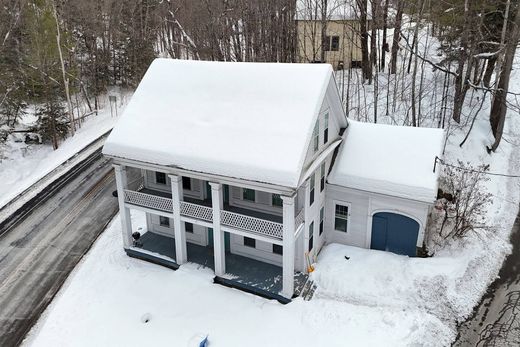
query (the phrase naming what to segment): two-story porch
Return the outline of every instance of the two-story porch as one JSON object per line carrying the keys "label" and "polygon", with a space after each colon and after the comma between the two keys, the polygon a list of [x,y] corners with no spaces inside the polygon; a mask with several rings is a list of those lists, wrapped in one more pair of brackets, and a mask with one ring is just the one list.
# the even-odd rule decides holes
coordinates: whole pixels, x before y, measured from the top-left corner
{"label": "two-story porch", "polygon": [[[192,262],[214,269],[216,282],[284,302],[300,292],[307,277],[300,271],[295,271],[295,258],[302,255],[297,255],[296,244],[301,241],[304,218],[303,208],[299,208],[296,194],[286,195],[263,191],[192,177],[142,170],[143,176],[139,181],[128,184],[125,166],[115,165],[119,199],[124,227],[125,249],[129,255],[161,264],[175,269],[186,262]],[[129,209],[141,210],[147,214],[148,227],[137,243],[130,237],[133,231],[129,215]],[[262,201],[271,203],[262,205]]]}

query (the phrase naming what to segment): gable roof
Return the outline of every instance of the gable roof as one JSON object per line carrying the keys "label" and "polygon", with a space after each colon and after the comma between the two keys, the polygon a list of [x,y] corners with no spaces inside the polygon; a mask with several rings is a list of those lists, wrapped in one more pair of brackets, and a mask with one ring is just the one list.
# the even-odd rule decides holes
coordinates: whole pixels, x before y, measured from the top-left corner
{"label": "gable roof", "polygon": [[439,168],[434,174],[433,169],[436,156],[441,157],[444,138],[444,131],[440,129],[386,125],[360,122],[350,120],[346,135],[328,179],[331,184],[431,203],[435,201],[437,195]]}
{"label": "gable roof", "polygon": [[[360,12],[356,0],[327,0],[326,19],[329,20],[359,20],[360,16]],[[295,20],[321,20],[322,16],[322,0],[296,0]],[[369,3],[367,10],[367,19],[371,19],[371,7]]]}
{"label": "gable roof", "polygon": [[156,59],[150,66],[117,124],[108,138],[102,151],[105,155],[199,172],[273,184],[297,189],[315,121],[332,75],[332,67],[326,64],[237,63]]}

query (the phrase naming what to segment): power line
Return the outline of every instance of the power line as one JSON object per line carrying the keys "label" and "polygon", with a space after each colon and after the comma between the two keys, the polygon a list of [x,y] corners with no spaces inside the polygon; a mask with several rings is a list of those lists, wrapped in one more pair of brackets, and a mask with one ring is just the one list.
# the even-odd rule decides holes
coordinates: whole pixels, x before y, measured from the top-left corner
{"label": "power line", "polygon": [[435,172],[437,163],[438,162],[443,165],[449,167],[455,168],[463,171],[477,173],[489,175],[493,176],[497,176],[513,178],[520,178],[520,175],[515,175],[499,173],[485,171],[472,169],[459,166],[453,164],[447,163],[442,159],[436,156],[435,158],[434,169],[433,171]]}

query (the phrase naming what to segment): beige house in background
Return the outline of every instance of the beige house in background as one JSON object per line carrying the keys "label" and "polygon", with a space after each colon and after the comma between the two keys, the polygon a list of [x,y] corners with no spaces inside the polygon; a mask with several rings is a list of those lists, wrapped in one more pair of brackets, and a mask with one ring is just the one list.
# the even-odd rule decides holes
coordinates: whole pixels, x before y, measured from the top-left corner
{"label": "beige house in background", "polygon": [[[321,62],[330,63],[336,71],[345,68],[356,67],[360,67],[362,58],[359,30],[360,26],[359,19],[359,13],[353,0],[327,0],[327,7],[325,24],[326,28],[326,37],[322,41],[322,8],[323,0],[297,0],[295,17],[297,29],[297,36],[298,62],[303,63],[312,63]],[[322,49],[324,52],[324,61],[322,61]]]}

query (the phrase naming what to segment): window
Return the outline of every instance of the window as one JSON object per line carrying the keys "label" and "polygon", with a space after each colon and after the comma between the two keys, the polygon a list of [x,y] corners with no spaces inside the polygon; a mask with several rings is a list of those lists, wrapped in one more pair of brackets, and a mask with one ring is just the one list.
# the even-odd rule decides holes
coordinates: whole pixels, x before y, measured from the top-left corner
{"label": "window", "polygon": [[182,180],[182,186],[184,190],[191,190],[191,178],[189,177],[184,177],[183,175]]}
{"label": "window", "polygon": [[157,184],[166,184],[166,174],[161,172],[155,172],[155,180]]}
{"label": "window", "polygon": [[314,225],[314,221],[312,221],[309,226],[309,234],[308,236],[309,240],[309,244],[308,251],[310,252],[312,250],[313,246],[313,239]]}
{"label": "window", "polygon": [[255,248],[256,246],[256,240],[252,238],[246,237],[244,237],[244,246],[251,247],[251,248]]}
{"label": "window", "polygon": [[243,200],[245,200],[255,202],[255,190],[244,188],[243,189]]}
{"label": "window", "polygon": [[185,222],[185,231],[191,233],[193,233],[193,224],[188,222]]}
{"label": "window", "polygon": [[318,151],[319,147],[319,120],[317,120],[313,131],[313,151],[316,152]]}
{"label": "window", "polygon": [[283,255],[283,248],[282,246],[277,244],[273,244],[272,247],[272,252],[275,254]]}
{"label": "window", "polygon": [[160,216],[159,217],[159,222],[160,226],[168,227],[170,226],[170,222],[168,217]]}
{"label": "window", "polygon": [[283,202],[280,195],[278,194],[272,194],[272,206],[276,206],[281,207],[283,206]]}
{"label": "window", "polygon": [[330,47],[330,51],[339,51],[339,36],[331,36],[330,39],[331,40]]}
{"label": "window", "polygon": [[319,235],[321,236],[323,232],[324,224],[324,207],[321,207],[320,212],[320,216],[319,231]]}
{"label": "window", "polygon": [[349,207],[344,205],[336,204],[335,209],[335,229],[336,231],[347,232],[348,223],[349,211]]}
{"label": "window", "polygon": [[325,36],[325,38],[322,43],[324,52],[325,51],[339,51],[339,36]]}
{"label": "window", "polygon": [[314,200],[315,180],[315,175],[313,172],[310,177],[310,194],[309,198],[310,198],[309,202],[309,206],[311,206],[313,204]]}
{"label": "window", "polygon": [[320,171],[320,192],[322,192],[324,190],[325,186],[325,180],[326,162],[322,163]]}
{"label": "window", "polygon": [[328,129],[329,117],[329,113],[327,112],[324,116],[324,129],[323,138],[323,142],[325,145],[328,141]]}

